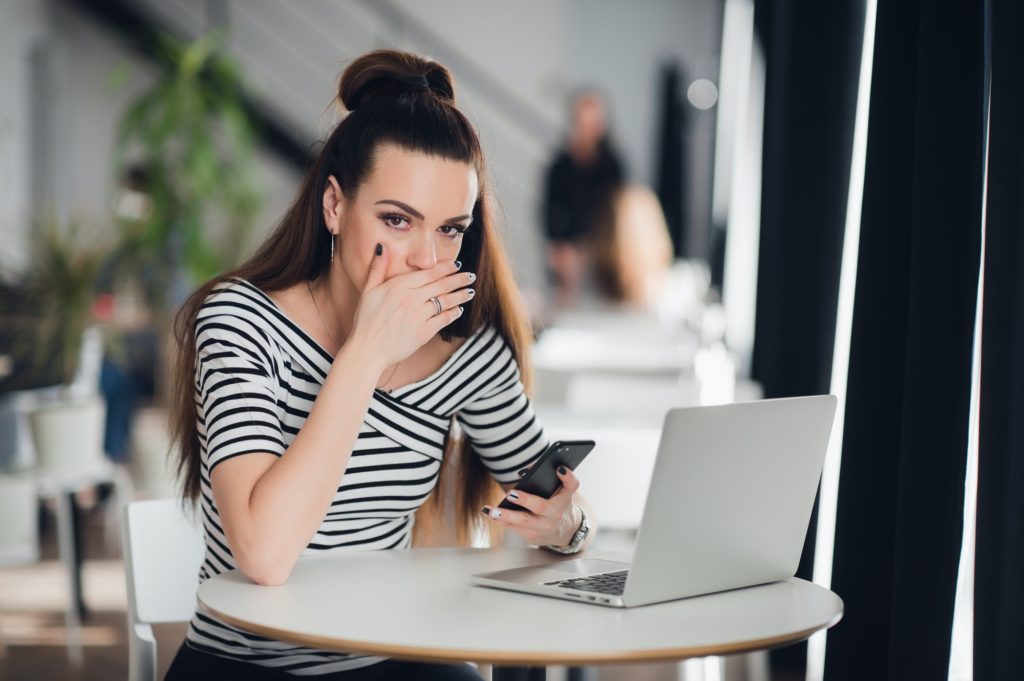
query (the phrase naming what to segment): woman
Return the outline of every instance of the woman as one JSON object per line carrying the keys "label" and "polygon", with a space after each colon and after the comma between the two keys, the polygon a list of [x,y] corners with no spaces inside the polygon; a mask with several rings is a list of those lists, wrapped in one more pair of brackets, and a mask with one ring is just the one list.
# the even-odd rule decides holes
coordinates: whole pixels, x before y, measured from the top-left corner
{"label": "woman", "polygon": [[547,245],[547,260],[554,279],[556,298],[555,307],[562,310],[579,304],[589,276],[591,241],[604,223],[608,222],[613,210],[612,198],[623,182],[622,164],[610,140],[604,101],[599,92],[584,88],[573,97],[571,107],[571,126],[565,148],[559,151],[546,172],[544,185],[543,220]]}
{"label": "woman", "polygon": [[[475,130],[455,106],[452,80],[444,66],[406,53],[379,50],[356,59],[342,75],[338,100],[350,112],[330,135],[281,223],[249,262],[200,288],[181,309],[176,328],[180,350],[174,423],[186,496],[202,506],[207,549],[199,580],[236,567],[260,585],[285,582],[299,557],[319,552],[404,548],[414,543],[414,514],[431,495],[430,509],[446,508],[436,487],[442,468],[458,464],[455,497],[463,542],[479,520],[516,532],[533,544],[571,550],[583,518],[576,477],[565,469],[560,490],[549,500],[518,494],[525,513],[494,509],[496,481],[507,489],[548,444],[523,391],[529,329],[486,201],[483,153]],[[479,678],[467,665],[424,665],[309,649],[248,634],[199,611],[166,678],[192,678],[200,674],[254,678]],[[464,438],[449,437],[453,420],[459,423]]]}

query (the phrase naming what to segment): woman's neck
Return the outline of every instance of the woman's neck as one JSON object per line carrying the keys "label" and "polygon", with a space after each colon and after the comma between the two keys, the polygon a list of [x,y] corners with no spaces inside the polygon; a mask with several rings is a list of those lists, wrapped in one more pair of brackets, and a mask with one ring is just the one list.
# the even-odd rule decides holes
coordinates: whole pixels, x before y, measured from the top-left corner
{"label": "woman's neck", "polygon": [[351,281],[344,273],[339,271],[332,272],[330,267],[327,272],[316,279],[312,284],[315,301],[332,336],[340,343],[344,343],[351,333],[354,326],[354,319],[360,296],[359,292]]}

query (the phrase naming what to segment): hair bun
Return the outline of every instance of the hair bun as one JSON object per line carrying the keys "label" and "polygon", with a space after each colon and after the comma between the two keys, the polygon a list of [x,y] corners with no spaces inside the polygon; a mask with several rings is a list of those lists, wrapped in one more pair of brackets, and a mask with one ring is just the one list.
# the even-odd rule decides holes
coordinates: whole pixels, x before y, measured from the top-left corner
{"label": "hair bun", "polygon": [[436,62],[427,60],[412,53],[393,50],[377,50],[360,56],[347,67],[341,77],[339,85],[338,100],[347,111],[354,111],[371,103],[392,100],[412,94],[427,93],[454,104],[454,84],[447,68]]}

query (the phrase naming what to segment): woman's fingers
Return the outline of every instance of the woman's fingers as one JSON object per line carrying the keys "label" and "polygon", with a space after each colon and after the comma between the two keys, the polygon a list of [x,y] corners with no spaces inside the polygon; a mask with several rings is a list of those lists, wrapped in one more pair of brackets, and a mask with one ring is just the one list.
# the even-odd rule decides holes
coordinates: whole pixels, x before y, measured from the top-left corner
{"label": "woman's fingers", "polygon": [[[475,289],[461,289],[450,293],[436,296],[440,306],[441,311],[448,310],[467,303],[475,297]],[[428,313],[428,317],[434,316],[437,312],[437,306],[433,303],[433,299],[427,300]]]}
{"label": "woman's fingers", "polygon": [[521,536],[527,541],[533,544],[544,545],[559,541],[559,524],[558,519],[545,515],[540,515],[527,511],[519,511],[495,507],[485,506],[482,511],[491,521],[497,523]]}
{"label": "woman's fingers", "polygon": [[498,522],[512,529],[528,529],[532,531],[538,531],[543,523],[544,518],[528,512],[495,507],[493,508],[484,506],[483,512],[493,520]]}
{"label": "woman's fingers", "polygon": [[375,288],[384,282],[389,256],[381,243],[377,243],[375,249],[375,253],[370,265],[364,287],[364,290],[369,290]]}
{"label": "woman's fingers", "polygon": [[574,475],[573,471],[566,466],[560,466],[555,470],[561,482],[561,486],[552,497],[568,494],[570,496],[576,492],[580,487],[580,480]]}
{"label": "woman's fingers", "polygon": [[539,515],[553,515],[553,511],[550,500],[519,490],[513,489],[506,493],[506,498],[533,513]]}
{"label": "woman's fingers", "polygon": [[463,314],[464,309],[460,306],[442,312],[439,314],[428,319],[426,323],[428,338],[436,334],[442,329],[455,321]]}
{"label": "woman's fingers", "polygon": [[427,298],[444,295],[472,285],[476,280],[476,274],[472,272],[458,272],[440,277],[420,287],[419,292]]}
{"label": "woman's fingers", "polygon": [[390,255],[387,248],[381,244],[377,244],[367,273],[365,286],[356,315],[356,330],[378,349],[385,367],[406,358],[443,329],[461,317],[465,305],[475,297],[475,291],[468,288],[476,278],[475,274],[460,271],[462,265],[457,261],[442,261],[427,269],[397,275],[389,279],[385,279]]}
{"label": "woman's fingers", "polygon": [[[410,289],[419,289],[459,272],[462,264],[458,261],[440,261],[430,268],[397,275],[391,280]],[[430,293],[426,297],[430,297],[434,293]]]}

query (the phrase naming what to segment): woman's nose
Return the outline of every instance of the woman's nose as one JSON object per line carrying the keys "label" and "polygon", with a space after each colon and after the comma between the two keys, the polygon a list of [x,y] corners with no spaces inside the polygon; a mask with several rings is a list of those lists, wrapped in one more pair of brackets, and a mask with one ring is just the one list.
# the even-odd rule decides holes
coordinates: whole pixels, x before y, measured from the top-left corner
{"label": "woman's nose", "polygon": [[417,237],[412,245],[407,258],[409,265],[417,269],[427,269],[434,266],[438,262],[433,235],[428,231],[424,230]]}

